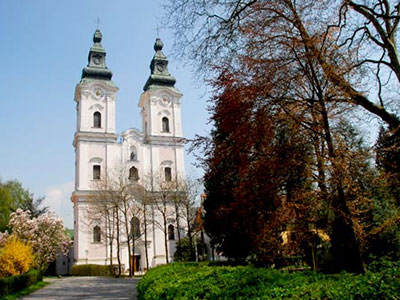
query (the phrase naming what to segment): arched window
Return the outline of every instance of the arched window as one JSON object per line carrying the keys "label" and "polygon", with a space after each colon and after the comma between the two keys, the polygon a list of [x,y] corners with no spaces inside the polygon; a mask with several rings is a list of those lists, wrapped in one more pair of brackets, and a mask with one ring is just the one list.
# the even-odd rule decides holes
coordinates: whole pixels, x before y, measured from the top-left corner
{"label": "arched window", "polygon": [[164,173],[165,177],[165,181],[171,181],[172,179],[172,171],[170,167],[165,167],[164,171],[165,175]]}
{"label": "arched window", "polygon": [[99,180],[101,177],[101,169],[100,165],[93,165],[93,179],[95,180]]}
{"label": "arched window", "polygon": [[135,151],[132,151],[130,154],[130,160],[132,161],[136,161],[137,160],[137,156]]}
{"label": "arched window", "polygon": [[162,130],[163,132],[167,132],[171,131],[169,129],[169,119],[167,117],[163,117],[162,120]]}
{"label": "arched window", "polygon": [[131,232],[133,239],[135,239],[139,238],[141,234],[140,229],[140,222],[138,218],[136,217],[132,217],[131,222]]}
{"label": "arched window", "polygon": [[131,180],[138,181],[139,179],[138,173],[138,169],[137,168],[133,166],[133,168],[132,166],[129,170],[129,179]]}
{"label": "arched window", "polygon": [[175,240],[175,234],[174,227],[171,223],[168,227],[168,239],[171,240]]}
{"label": "arched window", "polygon": [[96,243],[100,243],[101,241],[101,231],[100,227],[96,225],[93,229],[93,242]]}
{"label": "arched window", "polygon": [[93,127],[96,128],[101,128],[101,116],[100,112],[95,112],[93,115]]}

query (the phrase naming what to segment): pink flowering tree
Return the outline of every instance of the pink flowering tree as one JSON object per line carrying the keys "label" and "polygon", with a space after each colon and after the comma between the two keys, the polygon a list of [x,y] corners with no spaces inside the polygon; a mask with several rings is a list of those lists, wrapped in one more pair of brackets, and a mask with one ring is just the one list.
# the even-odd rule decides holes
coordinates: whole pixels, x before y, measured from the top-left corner
{"label": "pink flowering tree", "polygon": [[71,240],[66,231],[62,220],[49,213],[32,218],[30,212],[19,209],[16,212],[11,214],[10,220],[8,225],[11,231],[11,235],[17,236],[21,241],[29,243],[32,247],[35,257],[35,263],[38,268],[44,271],[50,263],[56,259],[57,254],[67,254],[71,244]]}
{"label": "pink flowering tree", "polygon": [[0,248],[4,246],[6,243],[9,237],[9,233],[7,231],[5,232],[0,232]]}

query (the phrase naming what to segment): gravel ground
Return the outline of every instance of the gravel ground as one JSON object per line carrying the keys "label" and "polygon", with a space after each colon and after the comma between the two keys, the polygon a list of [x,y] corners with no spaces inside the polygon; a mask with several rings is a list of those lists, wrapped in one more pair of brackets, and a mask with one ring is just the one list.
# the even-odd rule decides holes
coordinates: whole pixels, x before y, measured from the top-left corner
{"label": "gravel ground", "polygon": [[50,284],[43,288],[31,294],[19,299],[28,300],[34,299],[49,300],[85,299],[89,300],[94,299],[132,300],[137,300],[136,285],[139,279],[135,278],[120,278],[98,277],[66,277],[62,278],[51,278],[44,280],[50,282]]}

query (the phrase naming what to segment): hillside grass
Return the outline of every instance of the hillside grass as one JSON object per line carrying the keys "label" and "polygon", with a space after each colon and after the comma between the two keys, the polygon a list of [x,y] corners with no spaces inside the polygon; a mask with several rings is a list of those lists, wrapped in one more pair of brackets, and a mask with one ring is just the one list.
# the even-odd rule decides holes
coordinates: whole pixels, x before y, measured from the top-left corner
{"label": "hillside grass", "polygon": [[149,270],[139,283],[137,287],[139,300],[175,299],[173,300],[206,299],[296,299],[329,300],[378,299],[383,300],[388,299],[395,300],[400,299],[400,265],[396,264],[389,268],[380,272],[370,272],[360,275],[345,273],[330,275],[322,274],[309,271],[305,272],[289,272],[272,269],[258,268],[247,266],[228,267],[224,266],[211,266],[206,263],[174,263],[169,265],[160,266]]}

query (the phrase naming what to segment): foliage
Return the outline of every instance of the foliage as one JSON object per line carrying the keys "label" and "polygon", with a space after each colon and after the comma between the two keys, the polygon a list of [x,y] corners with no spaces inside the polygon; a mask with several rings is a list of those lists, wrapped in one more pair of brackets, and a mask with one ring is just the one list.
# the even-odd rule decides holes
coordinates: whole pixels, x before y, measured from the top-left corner
{"label": "foliage", "polygon": [[13,293],[7,295],[1,298],[3,300],[14,300],[22,298],[22,297],[30,294],[48,285],[50,283],[48,282],[43,281],[39,281],[23,289]]}
{"label": "foliage", "polygon": [[[273,107],[262,106],[260,101],[252,96],[256,87],[251,84],[243,85],[237,80],[236,75],[225,72],[214,85],[218,92],[214,98],[213,119],[216,127],[213,133],[213,151],[206,159],[205,186],[207,197],[204,203],[205,213],[205,229],[211,236],[219,251],[232,258],[242,260],[249,256],[255,256],[257,261],[266,264],[272,264],[281,251],[280,247],[281,243],[280,233],[285,230],[293,213],[288,204],[300,202],[300,199],[312,199],[308,192],[310,183],[308,179],[310,170],[307,164],[310,159],[310,143],[308,138],[304,136],[303,131],[296,123],[285,117],[285,113],[276,111]],[[312,200],[304,205],[311,208]]]}
{"label": "foliage", "polygon": [[175,263],[170,265],[157,267],[148,271],[137,286],[139,300],[156,299],[257,299],[292,299],[334,300],[371,299],[398,299],[398,291],[400,287],[399,277],[400,272],[399,265],[393,266],[388,270],[378,273],[368,272],[364,275],[355,275],[347,273],[342,273],[335,275],[326,275],[310,272],[298,272],[290,273],[272,269],[266,269],[250,267],[215,267],[209,266],[205,263]]}
{"label": "foliage", "polygon": [[84,265],[73,265],[72,268],[72,275],[75,276],[112,276],[114,275],[113,270],[113,266],[100,265],[92,264],[86,264]]}
{"label": "foliage", "polygon": [[33,217],[36,217],[47,212],[49,207],[43,206],[44,197],[40,197],[35,200],[33,194],[29,192],[29,190],[24,188],[20,182],[16,180],[11,180],[3,183],[0,179],[0,231],[4,231],[6,228],[10,218],[11,213],[16,211],[18,208],[31,211]]}
{"label": "foliage", "polygon": [[16,292],[28,287],[37,282],[42,281],[43,275],[42,277],[42,273],[38,270],[30,270],[30,271],[24,274],[15,276],[0,278],[0,297]]}
{"label": "foliage", "polygon": [[397,203],[398,205],[400,202],[400,130],[396,131],[386,129],[382,127],[380,129],[378,138],[376,144],[376,159],[378,167],[383,171],[385,175],[386,175],[384,179],[387,183],[390,189],[390,193]]}
{"label": "foliage", "polygon": [[[280,256],[294,254],[313,255],[313,267],[317,269],[315,235],[313,230],[322,230],[330,236],[331,266],[337,269],[358,272],[363,272],[363,260],[373,248],[370,239],[380,240],[399,223],[398,214],[382,217],[383,225],[377,223],[378,207],[376,190],[386,188],[378,182],[381,175],[371,165],[372,153],[362,142],[356,128],[351,128],[350,113],[359,107],[357,114],[377,117],[388,127],[388,133],[381,136],[378,146],[378,163],[386,168],[384,175],[391,177],[392,198],[397,198],[395,209],[398,213],[398,183],[388,171],[388,165],[396,170],[399,145],[400,128],[398,88],[400,81],[400,59],[397,53],[399,17],[400,6],[396,0],[348,1],[307,0],[245,1],[219,1],[171,0],[166,4],[169,24],[174,28],[178,51],[202,69],[214,91],[209,107],[215,127],[208,142],[204,147],[205,184],[207,196],[205,203],[205,226],[217,248],[226,256],[239,260],[251,258],[264,265],[276,263]],[[293,232],[293,238],[283,249],[279,234],[285,231]],[[385,206],[393,201],[386,197]]]}
{"label": "foliage", "polygon": [[0,184],[0,231],[4,231],[9,221],[9,216],[11,212],[12,206],[12,200],[10,194],[10,192]]}
{"label": "foliage", "polygon": [[21,241],[31,244],[35,257],[35,265],[41,270],[45,270],[50,262],[55,261],[57,254],[67,254],[71,245],[71,241],[65,230],[62,220],[54,217],[52,214],[48,213],[32,219],[30,212],[19,209],[16,212],[11,214],[9,225],[12,234],[19,238]]}
{"label": "foliage", "polygon": [[13,276],[22,274],[28,271],[33,261],[33,257],[32,250],[31,246],[22,242],[15,236],[10,236],[4,246],[0,248],[0,277],[9,276]]}
{"label": "foliage", "polygon": [[192,261],[193,259],[191,252],[192,254],[193,243],[192,245],[188,237],[184,237],[183,239],[182,237],[180,244],[177,244],[175,253],[174,254],[174,261]]}
{"label": "foliage", "polygon": [[201,241],[201,238],[197,237],[198,238],[193,237],[192,242],[191,244],[191,241],[188,237],[185,237],[181,239],[181,243],[176,245],[176,250],[174,254],[174,261],[177,262],[184,262],[195,261],[195,257],[193,256],[192,255],[193,250],[197,245],[197,256],[199,260],[199,261],[207,259],[207,253],[205,253],[205,247],[207,247],[207,245]]}

